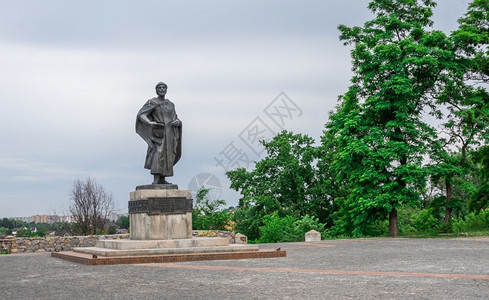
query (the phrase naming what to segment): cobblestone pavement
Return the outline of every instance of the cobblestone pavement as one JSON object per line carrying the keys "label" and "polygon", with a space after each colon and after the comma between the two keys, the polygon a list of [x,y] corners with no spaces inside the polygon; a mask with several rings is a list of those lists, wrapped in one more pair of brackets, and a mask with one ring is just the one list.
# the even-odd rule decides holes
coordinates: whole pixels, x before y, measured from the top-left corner
{"label": "cobblestone pavement", "polygon": [[0,255],[0,299],[7,299],[157,299],[355,299],[489,299],[489,238],[433,239],[400,239],[376,238],[372,239],[338,240],[304,243],[261,244],[260,249],[280,248],[287,251],[287,258],[222,261],[212,261],[160,264],[101,266],[87,266],[53,258],[47,253]]}

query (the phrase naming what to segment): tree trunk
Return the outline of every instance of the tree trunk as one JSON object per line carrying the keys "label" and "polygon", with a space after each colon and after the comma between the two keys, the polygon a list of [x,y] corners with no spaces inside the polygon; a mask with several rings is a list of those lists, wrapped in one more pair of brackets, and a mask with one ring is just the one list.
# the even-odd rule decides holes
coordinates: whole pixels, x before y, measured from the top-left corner
{"label": "tree trunk", "polygon": [[452,209],[449,205],[452,197],[452,188],[450,180],[447,177],[446,179],[446,209],[444,218],[443,223],[445,225],[449,224],[450,222],[451,217]]}
{"label": "tree trunk", "polygon": [[389,236],[392,237],[396,237],[399,235],[398,222],[397,210],[394,208],[393,207],[389,215]]}

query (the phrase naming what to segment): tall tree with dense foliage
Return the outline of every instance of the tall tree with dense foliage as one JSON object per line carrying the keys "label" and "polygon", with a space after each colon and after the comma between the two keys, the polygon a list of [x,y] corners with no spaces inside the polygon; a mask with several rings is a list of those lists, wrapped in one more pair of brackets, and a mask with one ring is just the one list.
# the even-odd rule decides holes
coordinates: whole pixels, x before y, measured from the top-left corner
{"label": "tall tree with dense foliage", "polygon": [[338,141],[336,157],[332,165],[341,180],[348,182],[349,188],[347,195],[340,204],[339,221],[335,226],[340,234],[363,235],[370,222],[389,216],[389,236],[399,235],[397,211],[404,205],[415,206],[419,204],[420,193],[426,184],[426,169],[423,164],[424,157],[430,152],[430,147],[436,136],[435,130],[422,118],[428,113],[438,115],[434,95],[443,90],[449,77],[446,70],[453,61],[453,45],[444,33],[437,31],[430,31],[432,10],[436,3],[431,0],[373,0],[368,7],[375,15],[374,19],[365,23],[363,27],[338,26],[341,33],[340,39],[353,46],[351,53],[354,74],[350,88],[342,98],[343,102],[326,127]]}
{"label": "tall tree with dense foliage", "polygon": [[467,13],[459,21],[459,28],[450,35],[454,46],[455,59],[450,68],[450,82],[438,97],[437,104],[444,107],[444,121],[439,136],[440,147],[431,158],[434,160],[433,179],[444,179],[446,206],[444,224],[449,224],[453,208],[452,197],[453,183],[457,184],[463,188],[473,189],[470,183],[462,179],[470,171],[471,165],[468,157],[470,152],[474,151],[480,146],[485,144],[489,138],[489,95],[484,85],[488,82],[489,69],[487,47],[489,43],[489,0],[475,0],[469,5]]}
{"label": "tall tree with dense foliage", "polygon": [[485,146],[481,147],[474,153],[474,160],[479,166],[479,174],[481,181],[476,190],[473,194],[471,199],[469,203],[469,210],[477,213],[484,209],[489,208],[489,146]]}

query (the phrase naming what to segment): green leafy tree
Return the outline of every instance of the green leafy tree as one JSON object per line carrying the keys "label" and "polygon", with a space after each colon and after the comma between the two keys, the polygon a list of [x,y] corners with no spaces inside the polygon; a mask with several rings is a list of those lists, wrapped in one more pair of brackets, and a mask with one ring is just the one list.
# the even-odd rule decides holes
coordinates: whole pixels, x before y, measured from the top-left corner
{"label": "green leafy tree", "polygon": [[476,153],[475,151],[473,159],[480,167],[479,172],[481,180],[480,184],[472,196],[469,203],[469,210],[476,213],[489,207],[489,146],[480,147]]}
{"label": "green leafy tree", "polygon": [[441,31],[429,31],[434,0],[373,0],[368,7],[375,15],[374,19],[365,23],[363,27],[338,26],[341,33],[340,39],[353,46],[351,53],[354,74],[350,88],[342,98],[343,102],[338,111],[327,126],[338,142],[336,158],[332,165],[341,180],[348,182],[348,194],[341,202],[337,217],[339,221],[335,229],[342,234],[364,235],[371,224],[388,215],[390,236],[397,236],[399,232],[397,210],[406,205],[416,207],[420,202],[420,193],[425,186],[427,173],[423,163],[424,156],[428,154],[436,135],[435,130],[422,119],[425,113],[438,114],[433,95],[444,89],[450,77],[444,76],[454,59],[452,42]]}
{"label": "green leafy tree", "polygon": [[330,182],[338,182],[337,186],[343,190],[333,199],[336,209],[334,213],[334,225],[329,230],[328,235],[333,236],[364,235],[368,235],[370,224],[375,223],[377,219],[382,218],[382,214],[372,208],[368,211],[364,211],[361,205],[357,205],[356,198],[348,196],[353,187],[353,183],[349,179],[356,167],[361,164],[363,152],[363,143],[359,137],[363,136],[365,129],[363,123],[361,112],[361,106],[356,96],[356,87],[350,87],[349,91],[344,95],[340,97],[341,102],[337,107],[335,112],[331,114],[322,138],[322,146],[323,150],[318,163],[323,173],[331,174],[331,179],[327,178],[321,182],[323,187]]}
{"label": "green leafy tree", "polygon": [[11,229],[15,228],[15,224],[14,224],[13,220],[6,218],[2,218],[4,219],[0,220],[0,227],[3,227]]}
{"label": "green leafy tree", "polygon": [[7,218],[4,218],[0,220],[0,227],[4,227],[6,228],[13,229],[17,227],[28,227],[29,225],[25,222],[24,221]]}
{"label": "green leafy tree", "polygon": [[[284,131],[268,142],[262,141],[267,154],[265,158],[257,162],[254,169],[249,171],[243,168],[228,172],[227,175],[231,182],[231,188],[240,192],[242,196],[239,202],[239,209],[235,214],[237,230],[247,235],[249,239],[256,239],[259,235],[259,229],[263,224],[263,218],[276,212],[280,218],[289,215],[294,217],[303,216],[307,214],[325,220],[328,216],[331,204],[324,190],[318,183],[317,167],[315,163],[318,155],[318,150],[314,145],[314,140],[308,136]],[[249,227],[243,231],[244,226]]]}
{"label": "green leafy tree", "polygon": [[317,171],[317,184],[312,187],[313,193],[322,201],[317,201],[321,204],[321,209],[318,209],[318,217],[325,225],[328,229],[332,226],[334,221],[334,214],[338,209],[338,202],[346,197],[348,188],[348,182],[342,179],[335,170],[332,165],[336,158],[337,153],[338,141],[335,137],[332,131],[325,130],[321,139],[321,143],[317,150],[318,150]]}
{"label": "green leafy tree", "polygon": [[483,84],[488,82],[489,69],[488,64],[489,60],[487,54],[489,23],[488,15],[489,1],[485,0],[476,0],[469,5],[467,13],[459,21],[459,29],[453,32],[451,36],[455,56],[454,63],[450,66],[448,76],[450,80],[438,97],[437,103],[445,108],[444,122],[440,134],[439,148],[435,148],[433,158],[435,162],[432,175],[435,181],[443,179],[445,188],[446,208],[443,222],[445,225],[449,223],[454,205],[452,202],[453,184],[468,188],[468,182],[463,180],[464,176],[470,172],[471,165],[467,155],[479,146],[487,142],[489,135],[489,95]]}
{"label": "green leafy tree", "polygon": [[228,172],[227,176],[231,181],[231,187],[242,193],[240,204],[241,209],[249,204],[253,204],[269,214],[279,210],[294,212],[299,215],[304,215],[310,212],[311,215],[316,215],[318,206],[316,195],[312,194],[311,189],[316,183],[315,170],[313,163],[316,157],[316,150],[313,139],[307,136],[284,131],[268,142],[263,142],[268,156],[256,163],[254,170],[248,172],[243,168]]}
{"label": "green leafy tree", "polygon": [[464,215],[474,196],[473,196],[484,181],[480,176],[479,167],[474,162],[474,154],[473,150],[467,150],[466,153],[450,151],[447,147],[432,156],[434,163],[430,167],[431,184],[438,192],[429,205],[437,212],[442,208],[444,212],[442,218],[445,228],[450,228],[449,224],[452,217],[455,213],[455,217],[460,217]]}
{"label": "green leafy tree", "polygon": [[259,240],[260,236],[260,226],[263,226],[263,219],[264,215],[262,210],[255,209],[253,205],[243,207],[239,207],[239,209],[235,210],[232,219],[235,225],[236,232],[242,233],[248,237],[248,241],[255,241]]}
{"label": "green leafy tree", "polygon": [[465,56],[467,59],[466,61],[470,70],[466,78],[475,82],[487,82],[489,74],[489,54],[487,46],[489,42],[489,0],[475,0],[470,3],[466,13],[463,17],[459,19],[459,28],[452,35],[456,42],[460,54]]}

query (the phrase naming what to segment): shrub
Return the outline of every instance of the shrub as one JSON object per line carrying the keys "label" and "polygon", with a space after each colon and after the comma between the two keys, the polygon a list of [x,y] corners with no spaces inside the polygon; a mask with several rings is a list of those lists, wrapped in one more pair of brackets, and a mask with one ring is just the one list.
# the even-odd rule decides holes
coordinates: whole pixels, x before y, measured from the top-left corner
{"label": "shrub", "polygon": [[404,235],[428,234],[430,235],[436,233],[438,229],[440,221],[435,215],[440,212],[434,208],[421,209],[417,208],[406,207],[398,210],[399,224],[399,229],[401,234]]}
{"label": "shrub", "polygon": [[304,237],[305,233],[306,233],[311,230],[315,230],[321,233],[325,231],[324,230],[325,224],[319,222],[319,218],[318,218],[314,216],[305,215],[300,219],[296,220],[293,225],[294,225],[294,227],[295,235],[299,237],[301,241]]}
{"label": "shrub", "polygon": [[263,220],[264,226],[260,227],[261,236],[259,240],[260,243],[290,242],[297,240],[294,224],[296,220],[295,218],[291,216],[279,217],[276,212],[271,215],[266,215]]}
{"label": "shrub", "polygon": [[432,208],[428,208],[430,209],[423,209],[416,212],[411,216],[411,223],[413,227],[418,231],[416,232],[431,233],[435,233],[437,229],[439,222],[434,216],[433,214],[434,212]]}
{"label": "shrub", "polygon": [[489,208],[476,213],[474,212],[469,213],[465,218],[458,218],[453,220],[452,227],[454,232],[458,233],[472,231],[489,230]]}
{"label": "shrub", "polygon": [[264,216],[263,221],[264,225],[259,227],[261,235],[258,241],[261,243],[290,242],[304,241],[304,237],[305,233],[311,230],[316,230],[324,235],[324,224],[320,223],[317,217],[306,215],[300,218],[296,218],[291,215],[287,215],[281,218],[276,211],[271,215]]}

